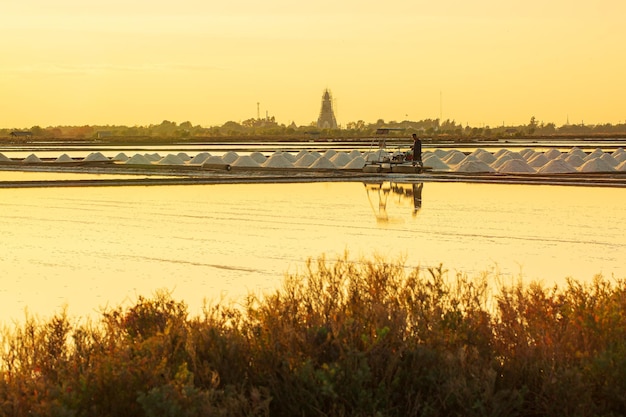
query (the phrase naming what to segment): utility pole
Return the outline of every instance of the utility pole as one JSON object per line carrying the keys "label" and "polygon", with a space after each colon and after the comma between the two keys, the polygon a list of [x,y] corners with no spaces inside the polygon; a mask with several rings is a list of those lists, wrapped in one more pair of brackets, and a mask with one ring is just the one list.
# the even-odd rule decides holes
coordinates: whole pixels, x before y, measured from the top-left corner
{"label": "utility pole", "polygon": [[260,120],[260,104],[261,103],[257,102],[257,120]]}

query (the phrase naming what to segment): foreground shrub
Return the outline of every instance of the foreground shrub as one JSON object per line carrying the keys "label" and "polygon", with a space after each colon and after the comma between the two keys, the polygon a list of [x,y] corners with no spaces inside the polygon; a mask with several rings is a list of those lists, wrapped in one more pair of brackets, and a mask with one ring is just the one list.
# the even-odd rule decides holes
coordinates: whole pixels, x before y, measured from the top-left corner
{"label": "foreground shrub", "polygon": [[587,286],[571,279],[565,288],[546,289],[536,284],[494,288],[487,275],[470,279],[461,273],[451,277],[443,268],[407,270],[401,261],[389,263],[379,259],[351,262],[347,256],[330,263],[324,257],[308,263],[303,272],[287,277],[282,288],[262,298],[250,296],[240,305],[207,305],[200,317],[189,317],[186,305],[161,292],[149,299],[140,297],[133,306],[104,312],[98,323],[73,323],[63,311],[47,321],[29,318],[21,325],[4,330],[0,374],[0,415],[109,416],[295,416],[462,416],[626,415],[626,285],[619,280],[613,282],[597,277]]}

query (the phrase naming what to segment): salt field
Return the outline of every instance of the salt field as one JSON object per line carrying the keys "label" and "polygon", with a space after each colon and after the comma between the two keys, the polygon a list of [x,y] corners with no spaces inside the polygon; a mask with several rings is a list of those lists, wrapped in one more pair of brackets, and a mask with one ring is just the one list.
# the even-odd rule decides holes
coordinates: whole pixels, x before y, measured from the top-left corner
{"label": "salt field", "polygon": [[[51,188],[47,187],[1,189],[0,262],[4,278],[0,293],[0,320],[20,320],[25,312],[46,316],[66,305],[71,316],[87,317],[107,306],[116,306],[163,288],[172,292],[173,297],[188,302],[191,312],[198,312],[204,299],[239,298],[250,291],[259,293],[276,289],[285,273],[303,268],[306,258],[325,254],[331,259],[348,250],[354,260],[377,253],[391,260],[404,256],[408,266],[428,268],[442,263],[452,272],[463,271],[471,275],[499,271],[503,280],[540,280],[546,284],[563,283],[568,275],[587,282],[597,273],[626,279],[626,236],[626,192],[625,188],[540,185],[420,182],[416,176],[413,181],[321,182],[290,184],[243,184]],[[20,173],[44,176],[59,173]],[[293,163],[283,156],[282,164]]]}

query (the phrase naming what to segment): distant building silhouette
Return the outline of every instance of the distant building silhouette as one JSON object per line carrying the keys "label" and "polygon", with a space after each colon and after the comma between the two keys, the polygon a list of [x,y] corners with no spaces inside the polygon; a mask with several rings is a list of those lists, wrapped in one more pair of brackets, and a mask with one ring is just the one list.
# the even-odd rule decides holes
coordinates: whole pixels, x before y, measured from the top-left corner
{"label": "distant building silhouette", "polygon": [[322,104],[320,114],[317,123],[317,128],[328,129],[335,129],[338,127],[332,107],[330,91],[326,89],[323,95],[322,100]]}

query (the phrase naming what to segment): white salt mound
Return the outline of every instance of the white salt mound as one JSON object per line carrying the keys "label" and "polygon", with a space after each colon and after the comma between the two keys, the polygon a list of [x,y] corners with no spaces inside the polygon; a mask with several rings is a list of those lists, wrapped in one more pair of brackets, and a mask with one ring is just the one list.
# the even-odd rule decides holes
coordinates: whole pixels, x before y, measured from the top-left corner
{"label": "white salt mound", "polygon": [[494,163],[493,162],[497,159],[494,155],[487,151],[483,149],[479,148],[472,153],[476,158],[488,164]]}
{"label": "white salt mound", "polygon": [[424,166],[427,166],[433,169],[438,171],[445,170],[449,170],[450,168],[447,164],[442,161],[435,153],[434,153],[423,159],[423,162]]}
{"label": "white salt mound", "polygon": [[596,148],[595,150],[585,157],[584,158],[585,161],[588,161],[601,156],[604,152],[599,148]]}
{"label": "white salt mound", "polygon": [[221,159],[222,159],[224,163],[228,164],[232,164],[239,156],[236,152],[233,151],[229,151],[222,155]]}
{"label": "white salt mound", "polygon": [[241,167],[259,167],[262,166],[249,155],[241,155],[231,164],[232,166]]}
{"label": "white salt mound", "polygon": [[577,147],[573,147],[568,153],[570,155],[575,155],[582,159],[584,159],[587,155],[583,150]]}
{"label": "white salt mound", "polygon": [[626,161],[626,152],[624,152],[617,154],[618,155],[612,154],[612,155],[614,159],[618,162],[618,164],[624,161]]}
{"label": "white salt mound", "polygon": [[442,149],[437,149],[433,152],[441,159],[448,155],[448,151],[446,151]]}
{"label": "white salt mound", "polygon": [[124,162],[125,164],[134,165],[150,165],[152,161],[149,159],[144,155],[138,154],[136,154],[130,158],[126,161]]}
{"label": "white salt mound", "polygon": [[22,162],[27,164],[30,163],[41,163],[42,161],[41,159],[34,154],[31,154],[25,158]]}
{"label": "white salt mound", "polygon": [[505,153],[502,153],[494,162],[490,164],[494,169],[498,170],[502,165],[508,161],[513,159],[509,154]]}
{"label": "white salt mound", "polygon": [[0,153],[0,162],[12,162],[12,160],[4,155],[5,154]]}
{"label": "white salt mound", "polygon": [[190,160],[192,159],[187,153],[183,152],[179,152],[177,155],[179,158],[185,162]]}
{"label": "white salt mound", "polygon": [[337,151],[336,151],[332,149],[328,149],[321,155],[323,156],[330,160],[331,158],[337,154]]}
{"label": "white salt mound", "polygon": [[143,155],[145,156],[145,158],[147,159],[151,162],[156,162],[162,159],[162,157],[157,153],[153,153],[149,154],[147,153]]}
{"label": "white salt mound", "polygon": [[108,158],[101,153],[100,152],[96,152],[94,153],[90,153],[84,160],[84,161],[89,162],[102,162],[109,161],[109,158]]}
{"label": "white salt mound", "polygon": [[510,153],[509,149],[501,148],[493,154],[496,159],[497,159],[506,154]]}
{"label": "white salt mound", "polygon": [[260,164],[264,163],[266,161],[267,157],[261,153],[257,151],[250,154],[251,158],[252,158],[257,162]]}
{"label": "white salt mound", "polygon": [[264,163],[260,164],[264,167],[273,168],[293,168],[293,163],[286,158],[282,153],[273,153]]}
{"label": "white salt mound", "polygon": [[319,157],[316,157],[309,153],[306,153],[300,157],[294,164],[294,166],[301,168],[307,168],[315,162]]}
{"label": "white salt mound", "polygon": [[225,164],[225,162],[222,158],[222,157],[216,155],[212,155],[205,159],[205,162],[204,160],[203,165],[221,165]]}
{"label": "white salt mound", "polygon": [[608,163],[599,157],[597,157],[587,161],[581,166],[577,169],[581,172],[612,172],[616,170]]}
{"label": "white salt mound", "polygon": [[626,170],[626,160],[623,160],[615,169],[616,171],[625,172]]}
{"label": "white salt mound", "polygon": [[550,160],[555,159],[562,153],[557,149],[552,148],[544,153],[544,155]]}
{"label": "white salt mound", "polygon": [[54,161],[58,163],[74,162],[74,161],[70,156],[66,154],[62,154]]}
{"label": "white salt mound", "polygon": [[457,151],[452,151],[452,152],[447,155],[449,156],[444,157],[443,160],[446,164],[451,165],[455,165],[460,163],[465,159],[466,155],[461,152]]}
{"label": "white salt mound", "polygon": [[520,156],[521,155],[527,160],[531,159],[537,153],[532,149],[528,148],[522,149],[524,150],[519,151]]}
{"label": "white salt mound", "polygon": [[193,157],[188,163],[192,165],[202,164],[209,156],[211,156],[209,152],[201,152]]}
{"label": "white salt mound", "polygon": [[555,158],[548,158],[545,154],[539,153],[528,160],[528,164],[532,167],[537,168],[543,167],[545,165],[552,159],[557,159]]}
{"label": "white salt mound", "polygon": [[361,152],[360,151],[355,149],[355,150],[350,151],[348,155],[349,155],[351,159],[362,156]]}
{"label": "white salt mound", "polygon": [[162,165],[183,165],[186,163],[185,162],[179,155],[169,154],[157,162],[157,164]]}
{"label": "white salt mound", "polygon": [[567,162],[563,159],[554,159],[549,161],[536,172],[541,173],[574,173],[578,171]]}
{"label": "white salt mound", "polygon": [[349,163],[344,166],[343,165],[343,169],[363,169],[366,163],[365,159],[361,156],[360,155],[355,157],[349,162]]}
{"label": "white salt mound", "polygon": [[473,159],[467,160],[467,157],[464,161],[457,165],[453,171],[458,172],[487,173],[492,173],[496,170],[494,169],[486,163],[478,159]]}
{"label": "white salt mound", "polygon": [[378,150],[373,152],[369,152],[363,157],[365,158],[367,162],[379,162],[384,160],[384,159],[389,157],[389,153],[384,150],[380,149]]}
{"label": "white salt mound", "polygon": [[566,162],[575,168],[582,166],[585,162],[583,158],[576,153],[575,153],[568,155],[565,159]]}
{"label": "white salt mound", "polygon": [[528,165],[525,161],[517,159],[510,159],[496,169],[498,172],[507,173],[534,173],[535,169]]}
{"label": "white salt mound", "polygon": [[625,153],[624,148],[620,147],[616,149],[611,155],[615,158],[619,156],[620,156]]}
{"label": "white salt mound", "polygon": [[338,152],[329,160],[337,167],[342,167],[344,166],[352,160],[353,159],[349,157],[347,153],[343,152]]}
{"label": "white salt mound", "polygon": [[112,158],[113,161],[121,162],[124,162],[128,160],[129,158],[125,153],[121,152],[122,153],[118,153],[115,157]]}
{"label": "white salt mound", "polygon": [[326,157],[322,155],[315,162],[309,166],[309,169],[336,169],[337,167]]}
{"label": "white salt mound", "polygon": [[610,165],[614,167],[616,167],[619,163],[613,156],[607,153],[604,153],[599,157]]}

